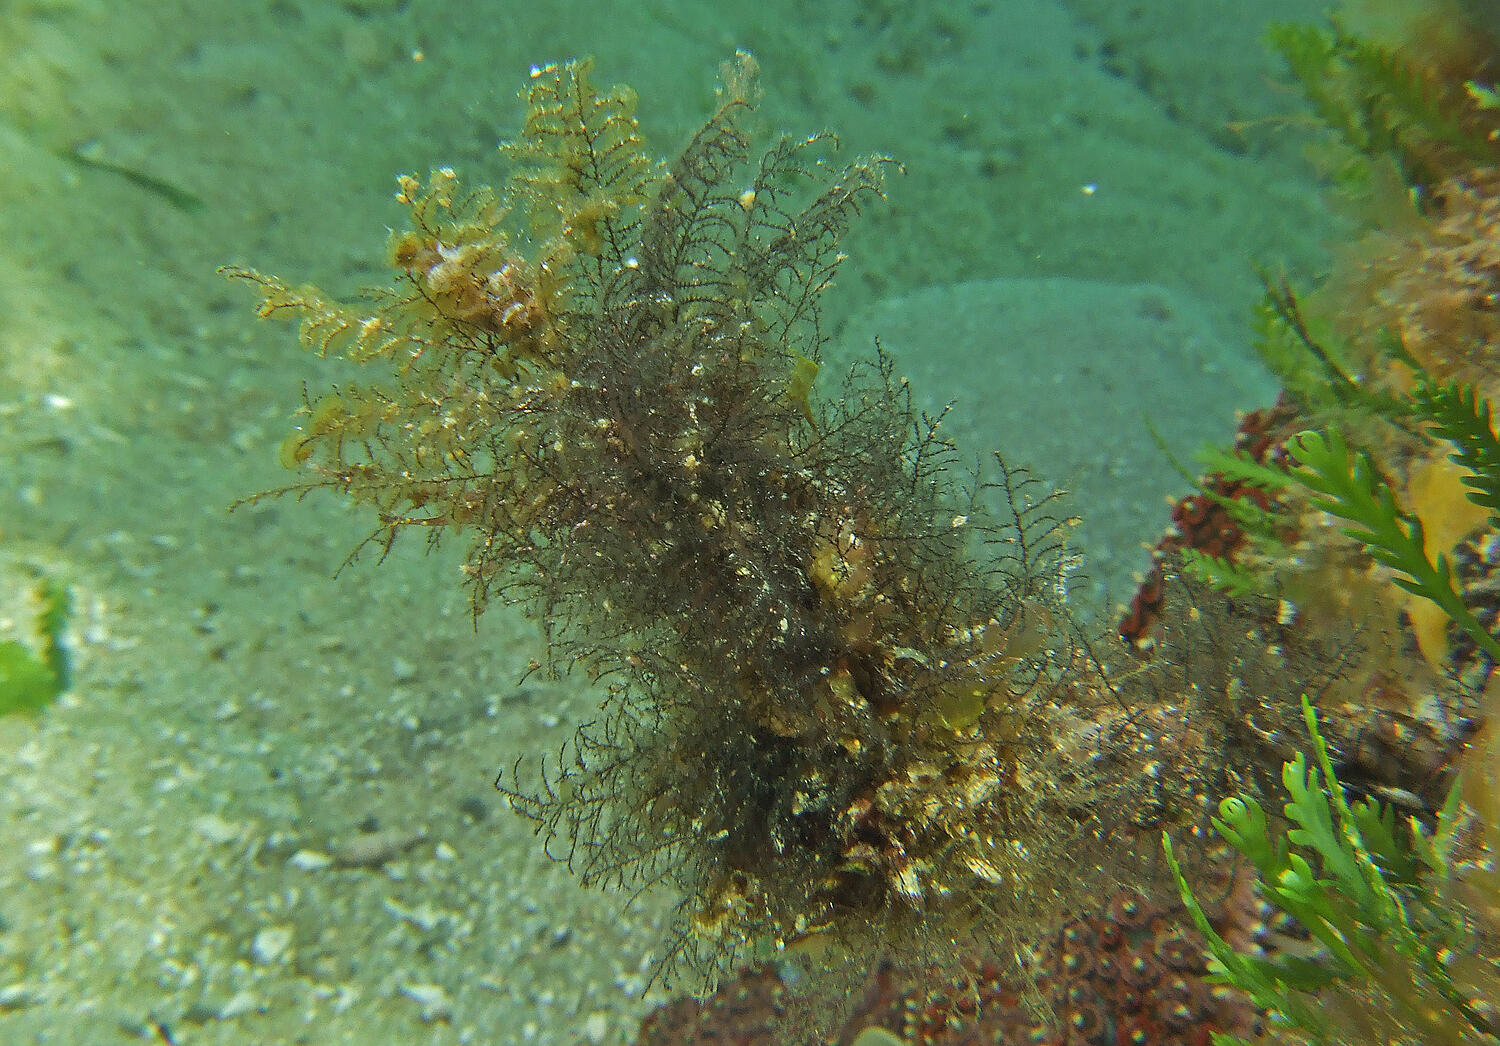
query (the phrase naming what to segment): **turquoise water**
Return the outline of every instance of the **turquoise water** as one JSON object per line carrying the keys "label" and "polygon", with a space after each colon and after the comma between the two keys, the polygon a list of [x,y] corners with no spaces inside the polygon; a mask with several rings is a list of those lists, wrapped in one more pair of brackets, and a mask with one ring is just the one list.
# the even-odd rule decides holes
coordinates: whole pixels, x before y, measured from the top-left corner
{"label": "turquoise water", "polygon": [[287,481],[275,458],[303,381],[322,378],[285,328],[254,323],[247,295],[214,275],[216,265],[246,264],[343,293],[381,280],[395,175],[448,164],[475,182],[502,178],[493,147],[517,129],[517,92],[532,64],[592,53],[599,81],[633,84],[652,148],[670,152],[711,108],[717,64],[740,46],[761,60],[768,130],[838,130],[849,153],[889,152],[907,168],[845,246],[851,256],[828,303],[832,361],[866,352],[877,334],[931,405],[954,399],[954,435],[974,454],[997,448],[1074,492],[1084,562],[1080,614],[1123,601],[1165,519],[1162,497],[1180,486],[1144,428],[1145,414],[1182,457],[1273,394],[1248,344],[1255,262],[1314,273],[1334,229],[1286,116],[1299,108],[1258,41],[1265,20],[1315,18],[1321,4],[1290,0],[1244,5],[1018,0],[952,4],[769,0],[742,14],[691,3],[150,2],[8,0],[0,15],[0,639],[26,631],[28,577],[39,569],[73,584],[76,685],[39,720],[0,719],[0,1042],[359,1043],[631,1042],[665,897],[634,904],[579,890],[494,797],[493,774],[521,751],[553,750],[598,700],[577,682],[516,684],[538,645],[535,627],[495,611],[472,627],[452,550],[397,549],[381,570],[367,561],[330,579],[367,524],[328,499],[224,509],[243,495]]}

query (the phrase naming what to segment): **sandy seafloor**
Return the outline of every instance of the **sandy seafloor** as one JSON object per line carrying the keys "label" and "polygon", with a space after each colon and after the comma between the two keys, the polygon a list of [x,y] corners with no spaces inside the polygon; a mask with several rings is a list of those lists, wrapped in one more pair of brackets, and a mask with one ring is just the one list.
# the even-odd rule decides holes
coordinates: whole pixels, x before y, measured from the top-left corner
{"label": "sandy seafloor", "polygon": [[[1255,262],[1314,273],[1333,228],[1289,117],[1300,110],[1259,41],[1266,20],[1316,17],[1316,0],[1012,0],[919,4],[873,0],[758,0],[757,4],[314,0],[0,0],[0,637],[25,631],[24,576],[39,568],[72,584],[75,687],[38,719],[0,720],[0,1044],[157,1042],[156,1021],[180,1044],[628,1043],[641,1013],[663,897],[622,912],[620,898],[579,890],[490,788],[496,771],[522,754],[553,750],[598,700],[580,680],[516,682],[538,647],[536,627],[501,609],[471,625],[453,551],[424,557],[416,545],[330,577],[369,523],[328,497],[224,511],[237,497],[287,481],[275,458],[303,381],[329,377],[283,327],[255,323],[248,293],[215,277],[215,265],[240,262],[343,292],[381,280],[386,227],[400,222],[392,176],[448,164],[474,180],[500,180],[494,145],[517,127],[517,92],[533,62],[595,54],[600,82],[631,82],[653,148],[671,150],[710,109],[717,63],[739,46],[757,53],[765,74],[767,122],[795,133],[836,127],[852,151],[889,151],[908,166],[856,235],[827,315],[850,338],[828,354],[846,360],[878,333],[932,403],[957,395],[953,431],[977,453],[994,446],[1076,491],[1089,600],[1123,600],[1177,483],[1141,422],[1148,412],[1179,454],[1231,431],[1233,410],[1261,403],[1273,389],[1249,350]],[[323,860],[371,830],[394,844],[379,868],[328,868]],[[186,209],[136,179],[64,158],[71,149],[168,182],[204,201]]]}

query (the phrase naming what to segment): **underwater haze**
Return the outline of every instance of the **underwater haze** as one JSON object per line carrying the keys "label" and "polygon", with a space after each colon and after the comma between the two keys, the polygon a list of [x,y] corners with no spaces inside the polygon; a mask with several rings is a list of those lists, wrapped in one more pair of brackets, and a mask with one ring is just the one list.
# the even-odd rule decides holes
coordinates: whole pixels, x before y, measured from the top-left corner
{"label": "underwater haze", "polygon": [[1310,276],[1337,232],[1291,117],[1301,108],[1261,41],[1268,21],[1318,19],[1321,2],[760,0],[759,4],[358,0],[232,4],[211,0],[0,0],[0,640],[28,641],[39,578],[68,586],[69,689],[38,714],[0,716],[0,1043],[629,1044],[660,990],[646,991],[670,897],[582,890],[492,787],[520,755],[556,751],[600,703],[582,674],[553,681],[526,671],[543,646],[539,626],[498,605],[475,622],[462,586],[460,549],[404,541],[339,570],[371,525],[334,498],[231,503],[293,481],[277,457],[305,385],[328,378],[285,327],[255,323],[250,298],[215,270],[241,264],[346,295],[386,280],[388,229],[404,221],[394,178],[450,166],[471,184],[505,180],[497,144],[520,132],[520,91],[534,65],[592,55],[597,83],[632,85],[650,152],[671,155],[713,109],[718,65],[740,48],[757,56],[765,94],[755,117],[771,131],[837,131],[847,155],[888,154],[904,167],[840,246],[850,254],[825,302],[825,375],[883,347],[927,411],[952,403],[944,431],[973,460],[994,450],[1070,493],[1074,613],[1105,628],[1168,520],[1164,499],[1186,487],[1174,466],[1276,395],[1251,346],[1257,266]]}

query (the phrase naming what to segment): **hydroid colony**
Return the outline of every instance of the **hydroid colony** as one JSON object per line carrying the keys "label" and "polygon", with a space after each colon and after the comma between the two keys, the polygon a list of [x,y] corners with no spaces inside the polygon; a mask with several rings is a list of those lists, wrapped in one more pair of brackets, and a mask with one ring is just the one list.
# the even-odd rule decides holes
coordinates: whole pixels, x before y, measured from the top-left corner
{"label": "hydroid colony", "polygon": [[1057,896],[1056,845],[1103,836],[1130,773],[1091,775],[1082,756],[1114,745],[1145,767],[1160,731],[1123,725],[1103,741],[1093,709],[1114,696],[1062,622],[1056,557],[1065,523],[1029,477],[996,464],[990,476],[1010,514],[988,521],[979,507],[981,478],[962,489],[948,474],[955,453],[935,419],[918,415],[884,355],[856,369],[830,402],[813,393],[821,340],[817,307],[841,260],[837,241],[858,211],[879,199],[890,161],[876,156],[836,166],[831,137],[782,138],[753,155],[746,126],[756,93],[754,60],[743,54],[725,66],[718,110],[669,164],[649,160],[625,90],[596,91],[584,61],[535,71],[522,136],[502,148],[511,173],[504,191],[465,188],[451,170],[399,183],[411,226],[392,239],[393,285],[352,306],[241,268],[228,271],[260,289],[262,316],[296,315],[307,347],[364,364],[378,377],[307,402],[281,458],[310,477],[292,491],[328,488],[374,508],[381,547],[408,531],[468,541],[466,572],[476,614],[496,599],[518,604],[545,627],[549,670],[580,669],[609,688],[601,715],[539,779],[525,759],[502,787],[586,881],[631,887],[668,881],[684,895],[669,960],[712,967],[752,946],[782,947],[825,933],[882,939],[917,928],[942,941],[1008,914],[1019,928]]}

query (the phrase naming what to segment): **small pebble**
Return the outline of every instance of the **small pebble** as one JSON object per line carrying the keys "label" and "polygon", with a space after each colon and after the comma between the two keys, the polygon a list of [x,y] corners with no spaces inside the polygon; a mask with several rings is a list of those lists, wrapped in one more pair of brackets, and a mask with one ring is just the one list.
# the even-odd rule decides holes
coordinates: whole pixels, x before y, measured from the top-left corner
{"label": "small pebble", "polygon": [[221,1020],[230,1020],[251,1013],[260,1011],[262,1007],[256,996],[248,990],[242,990],[234,995],[219,1008],[216,1015]]}
{"label": "small pebble", "polygon": [[585,1037],[593,1046],[599,1046],[607,1040],[609,1029],[608,1015],[600,1011],[591,1014],[586,1018],[582,1029]]}
{"label": "small pebble", "polygon": [[193,820],[193,826],[200,836],[212,843],[222,845],[233,841],[240,837],[243,831],[242,826],[226,820],[215,814],[207,814]]}
{"label": "small pebble", "polygon": [[893,1033],[883,1028],[871,1026],[866,1028],[860,1032],[854,1041],[854,1046],[905,1046],[905,1042]]}
{"label": "small pebble", "polygon": [[260,964],[269,964],[275,962],[284,956],[293,941],[294,931],[290,926],[278,925],[264,928],[257,933],[251,944],[251,957]]}
{"label": "small pebble", "polygon": [[336,864],[344,868],[377,868],[426,839],[426,833],[421,830],[389,829],[382,831],[363,833],[332,847],[332,855]]}
{"label": "small pebble", "polygon": [[416,678],[417,672],[416,665],[402,657],[395,657],[392,663],[392,675],[397,683],[407,683],[412,681]]}
{"label": "small pebble", "polygon": [[0,987],[0,1011],[14,1011],[35,1005],[39,1000],[29,985],[19,982]]}
{"label": "small pebble", "polygon": [[450,914],[425,903],[414,908],[404,906],[388,896],[381,903],[387,913],[416,927],[425,932],[430,932],[446,919],[451,919]]}
{"label": "small pebble", "polygon": [[325,853],[303,849],[296,852],[288,860],[288,864],[297,869],[310,872],[322,870],[334,864],[334,858]]}
{"label": "small pebble", "polygon": [[433,984],[402,984],[397,988],[401,993],[421,1005],[421,1019],[426,1023],[447,1022],[452,1018],[453,1000],[451,996],[443,987]]}

